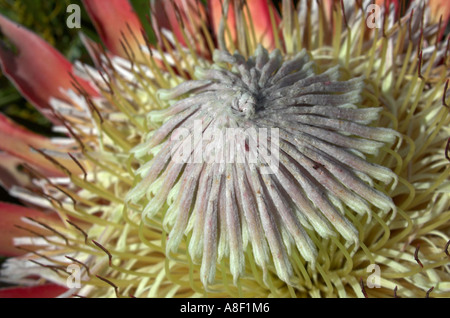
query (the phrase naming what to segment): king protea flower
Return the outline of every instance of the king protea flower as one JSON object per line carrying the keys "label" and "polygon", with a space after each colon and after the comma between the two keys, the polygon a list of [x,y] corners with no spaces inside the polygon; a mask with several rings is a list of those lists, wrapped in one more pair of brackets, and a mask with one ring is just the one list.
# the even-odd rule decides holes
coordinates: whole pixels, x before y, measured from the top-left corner
{"label": "king protea flower", "polygon": [[36,35],[0,15],[0,29],[5,41],[0,50],[2,70],[30,102],[54,123],[54,130],[67,137],[50,140],[31,132],[1,115],[1,184],[24,205],[1,204],[1,253],[9,257],[2,267],[1,280],[19,287],[2,290],[1,295],[20,296],[25,292],[36,296],[141,297],[241,296],[246,297],[395,297],[450,296],[449,239],[450,234],[449,187],[449,39],[444,36],[449,14],[449,1],[377,1],[377,7],[369,7],[373,1],[282,1],[279,8],[267,0],[210,0],[206,5],[196,0],[151,1],[151,20],[157,40],[151,44],[127,0],[83,1],[103,41],[104,47],[81,35],[92,57],[93,65],[72,64]]}

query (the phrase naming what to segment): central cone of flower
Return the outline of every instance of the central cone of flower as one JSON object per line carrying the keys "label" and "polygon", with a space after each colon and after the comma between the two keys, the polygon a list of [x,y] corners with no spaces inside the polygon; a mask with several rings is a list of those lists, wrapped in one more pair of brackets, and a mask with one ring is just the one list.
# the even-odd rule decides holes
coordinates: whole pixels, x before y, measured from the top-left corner
{"label": "central cone of flower", "polygon": [[189,253],[195,263],[201,263],[201,279],[205,286],[213,283],[216,269],[216,262],[229,257],[229,266],[235,281],[244,272],[245,252],[249,247],[257,263],[265,274],[272,266],[283,281],[291,283],[293,269],[289,258],[295,245],[304,260],[314,265],[318,253],[310,233],[315,232],[324,239],[341,234],[349,247],[354,244],[354,252],[359,247],[358,231],[345,215],[351,211],[366,217],[370,221],[372,205],[384,212],[395,211],[395,206],[388,196],[373,187],[373,179],[388,183],[395,179],[395,175],[388,169],[369,162],[366,157],[375,154],[385,142],[392,143],[396,133],[390,129],[370,127],[371,123],[378,119],[381,108],[365,107],[361,92],[364,88],[364,79],[359,77],[342,81],[338,67],[333,67],[320,74],[305,50],[292,57],[284,58],[278,49],[270,53],[259,45],[255,55],[246,60],[242,55],[217,50],[214,54],[214,64],[208,69],[196,69],[197,80],[189,80],[172,89],[159,91],[159,98],[170,102],[171,106],[164,110],[153,112],[148,116],[152,122],[167,119],[159,129],[149,134],[146,142],[134,149],[135,157],[141,160],[143,166],[137,171],[143,180],[127,195],[127,201],[142,205],[145,218],[162,218],[169,236],[166,248],[168,255],[176,250],[187,233]]}

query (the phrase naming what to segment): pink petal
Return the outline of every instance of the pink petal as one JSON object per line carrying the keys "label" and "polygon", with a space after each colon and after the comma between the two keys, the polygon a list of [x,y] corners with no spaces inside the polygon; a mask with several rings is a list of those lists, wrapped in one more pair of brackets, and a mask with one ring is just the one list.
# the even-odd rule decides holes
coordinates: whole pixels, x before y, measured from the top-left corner
{"label": "pink petal", "polygon": [[48,284],[44,285],[29,287],[16,287],[0,289],[0,298],[55,298],[66,292],[67,288],[54,284]]}
{"label": "pink petal", "polygon": [[[29,131],[23,127],[15,123],[2,114],[0,114],[0,149],[24,161],[40,168],[51,176],[64,176],[60,169],[56,167],[42,155],[32,150],[30,147],[37,149],[44,149],[57,150],[57,149],[48,138],[42,136]],[[81,174],[82,172],[76,163],[72,160],[60,159],[58,157],[57,161],[74,173]]]}
{"label": "pink petal", "polygon": [[83,3],[97,30],[105,46],[114,54],[126,58],[131,54],[128,47],[131,47],[133,53],[138,60],[143,57],[139,47],[147,44],[142,34],[142,26],[130,3],[126,0],[110,0],[106,1],[90,0],[83,0]]}
{"label": "pink petal", "polygon": [[395,9],[396,15],[396,17],[399,13],[399,10],[401,10],[401,5],[399,2],[399,0],[376,0],[375,4],[376,3],[378,5],[385,5],[387,9],[388,7],[390,10],[391,5],[393,4]]}
{"label": "pink petal", "polygon": [[[0,45],[0,64],[3,71],[25,97],[47,117],[57,123],[56,119],[50,111],[49,98],[53,97],[65,100],[64,95],[60,92],[60,88],[66,89],[73,88],[72,84],[73,66],[56,50],[34,33],[0,15],[0,26],[1,32],[14,46],[16,51],[8,49],[5,45]],[[88,94],[96,95],[96,92],[90,84],[82,79],[75,76],[80,85],[85,89]]]}
{"label": "pink petal", "polygon": [[[205,9],[198,0],[179,0],[167,1],[151,0],[151,12],[153,28],[161,45],[161,30],[166,29],[172,32],[177,40],[184,46],[187,46],[182,31],[184,29],[188,37],[195,40],[200,39],[201,31],[202,33],[201,26],[202,20],[207,25]],[[199,45],[197,45],[197,49],[200,53],[204,53]]]}
{"label": "pink petal", "polygon": [[251,16],[249,20],[253,22],[257,38],[261,39],[261,43],[268,48],[275,48],[275,37],[270,16],[270,9],[274,15],[275,24],[277,27],[280,25],[281,19],[275,7],[271,1],[270,4],[270,8],[269,8],[267,0],[257,0],[255,1],[249,1],[248,5]]}
{"label": "pink petal", "polygon": [[80,33],[80,38],[85,48],[87,49],[88,53],[96,66],[100,69],[100,66],[102,66],[102,61],[101,57],[104,53],[102,50],[101,45],[97,43],[91,39],[86,35],[84,33]]}
{"label": "pink petal", "polygon": [[376,2],[375,3],[379,5],[384,5],[382,4],[389,6],[393,3],[396,7],[397,6],[399,5],[398,0],[376,0]]}
{"label": "pink petal", "polygon": [[324,11],[327,21],[332,21],[332,12],[333,8],[335,2],[336,4],[336,0],[324,0]]}
{"label": "pink petal", "polygon": [[5,256],[19,256],[25,254],[27,252],[16,248],[13,243],[13,237],[31,237],[33,234],[25,230],[18,228],[16,225],[29,229],[41,235],[48,235],[52,233],[48,230],[42,228],[42,229],[25,224],[21,218],[28,217],[34,220],[48,224],[61,224],[61,222],[56,214],[48,214],[32,209],[8,203],[0,202],[0,255]]}
{"label": "pink petal", "polygon": [[448,0],[429,0],[429,4],[431,8],[432,14],[436,20],[437,21],[439,21],[440,16],[442,16],[444,22],[448,22],[450,18],[450,1]]}
{"label": "pink petal", "polygon": [[[208,5],[211,23],[214,31],[218,38],[220,25],[223,15],[223,1],[217,0],[208,0]],[[236,24],[234,12],[234,2],[230,0],[230,4],[228,10],[227,24],[229,29],[229,31],[234,42],[236,39]]]}
{"label": "pink petal", "polygon": [[9,190],[13,186],[17,185],[22,187],[30,185],[30,178],[26,174],[19,171],[19,167],[24,161],[9,154],[5,153],[0,153],[0,185],[4,188]]}
{"label": "pink petal", "polygon": [[[272,11],[274,16],[275,25],[279,26],[281,19],[273,3],[266,0],[253,0],[247,2],[248,10],[251,16],[247,16],[247,10],[244,8],[244,15],[246,18],[247,23],[253,23],[253,25],[258,42],[260,43],[268,49],[275,49],[275,35],[273,31],[272,22],[270,16],[270,11]],[[212,23],[214,32],[218,35],[219,28],[223,13],[222,6],[223,1],[219,0],[208,0],[210,11],[210,16]],[[234,10],[234,1],[230,1],[230,5],[227,20],[231,35],[234,41],[236,40],[236,24]],[[250,25],[247,26],[250,30]]]}

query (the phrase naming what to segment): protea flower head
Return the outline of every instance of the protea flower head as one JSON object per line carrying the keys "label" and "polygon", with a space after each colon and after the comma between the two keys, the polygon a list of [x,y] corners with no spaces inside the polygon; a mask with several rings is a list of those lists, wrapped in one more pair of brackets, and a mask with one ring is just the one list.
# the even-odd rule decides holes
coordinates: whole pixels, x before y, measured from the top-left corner
{"label": "protea flower head", "polygon": [[129,3],[125,0],[83,2],[106,48],[81,35],[93,59],[92,65],[70,62],[30,31],[0,15],[0,29],[4,39],[0,52],[2,70],[65,138],[48,139],[29,131],[1,115],[1,184],[24,205],[1,204],[2,254],[9,257],[3,265],[0,280],[19,286],[1,291],[2,295],[20,295],[24,288],[49,296],[122,297],[190,297],[194,296],[293,297],[417,297],[450,295],[449,252],[450,221],[449,200],[449,37],[444,37],[450,9],[446,1],[316,1],[281,1],[279,8],[269,0],[211,0],[206,4],[195,0],[151,1],[151,20],[157,41],[150,43]]}

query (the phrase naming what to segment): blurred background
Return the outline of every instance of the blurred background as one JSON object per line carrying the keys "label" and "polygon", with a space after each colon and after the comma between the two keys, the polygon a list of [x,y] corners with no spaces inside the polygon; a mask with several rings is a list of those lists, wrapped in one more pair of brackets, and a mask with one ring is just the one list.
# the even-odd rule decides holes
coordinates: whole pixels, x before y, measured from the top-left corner
{"label": "blurred background", "polygon": [[[71,61],[78,60],[91,64],[90,58],[79,37],[81,31],[95,41],[100,42],[93,25],[84,9],[80,0],[0,0],[0,13],[12,20],[17,22],[38,34],[58,50]],[[58,136],[51,131],[52,125],[46,118],[36,111],[34,107],[25,100],[0,70],[0,112],[32,131],[47,136]],[[148,18],[150,0],[130,0],[138,14],[147,33],[151,35],[151,27]],[[66,25],[66,21],[71,12],[67,14],[67,7],[71,4],[78,4],[82,10],[81,29],[69,29]],[[0,201],[21,204],[21,203],[11,196],[0,185]],[[0,266],[6,257],[0,256]],[[1,288],[9,285],[0,283]]]}
{"label": "blurred background", "polygon": [[[82,6],[81,0],[0,0],[0,13],[32,30],[38,34],[58,50],[71,61],[78,60],[85,62],[90,63],[88,55],[78,35],[80,31],[97,41],[99,40],[94,28]],[[31,130],[47,135],[51,135],[51,127],[50,123],[22,98],[20,94],[0,71],[0,112],[4,113],[18,122],[26,126]],[[82,10],[81,29],[69,29],[66,25],[66,20],[70,13],[65,12],[69,4],[78,4]],[[148,27],[150,26],[145,16],[149,11],[149,1],[143,0],[131,0],[137,13],[141,15],[144,24]]]}
{"label": "blurred background", "polygon": [[[82,32],[94,40],[99,42],[100,40],[87,14],[84,10],[81,0],[0,0],[0,14],[5,16],[19,23],[38,34],[58,50],[71,61],[78,60],[91,64],[89,56],[80,39],[79,33]],[[5,114],[12,119],[30,130],[46,136],[56,136],[51,130],[51,123],[20,95],[16,89],[0,71],[0,112]],[[148,21],[149,6],[150,0],[130,0],[140,18],[147,33],[151,34],[151,27]],[[66,25],[66,20],[71,13],[67,13],[67,7],[71,4],[78,4],[82,10],[81,29],[69,29]],[[13,198],[0,186],[0,201],[19,203]]]}

